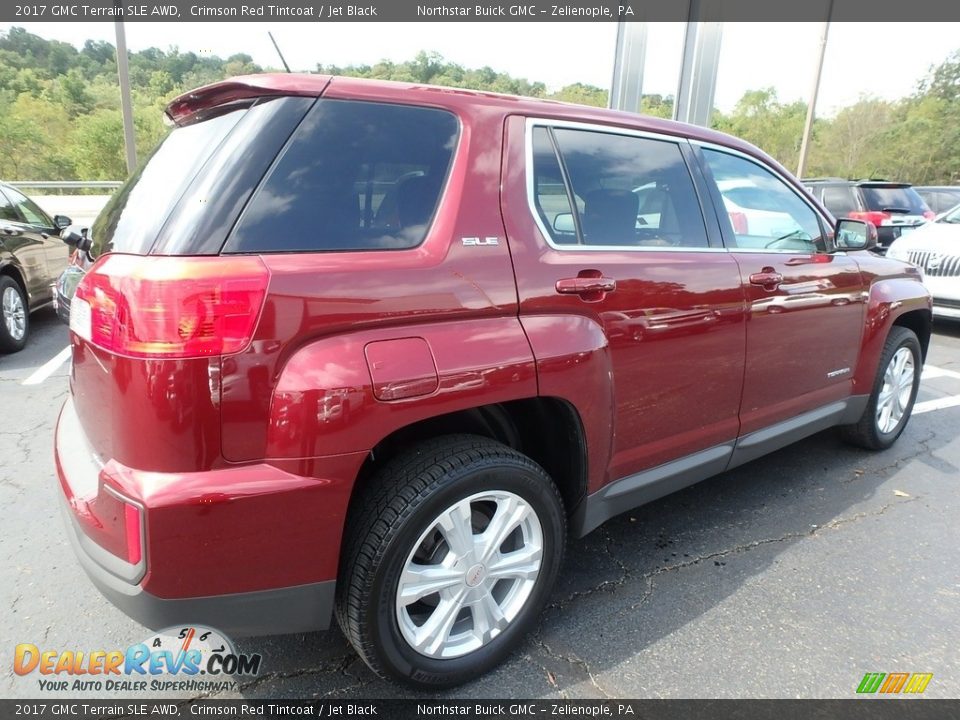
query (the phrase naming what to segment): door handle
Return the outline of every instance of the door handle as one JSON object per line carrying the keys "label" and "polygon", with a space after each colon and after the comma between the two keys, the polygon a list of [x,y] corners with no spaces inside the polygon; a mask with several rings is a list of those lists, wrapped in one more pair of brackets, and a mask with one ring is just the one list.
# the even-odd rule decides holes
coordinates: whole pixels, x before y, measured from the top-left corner
{"label": "door handle", "polygon": [[20,229],[14,226],[8,225],[0,225],[0,233],[7,234],[12,236],[16,236],[21,233]]}
{"label": "door handle", "polygon": [[781,273],[777,272],[772,268],[764,268],[761,272],[752,274],[749,277],[750,284],[762,286],[765,290],[771,291],[776,290],[779,285],[783,282],[783,277]]}
{"label": "door handle", "polygon": [[601,299],[603,294],[609,292],[613,292],[616,288],[616,280],[602,276],[600,277],[581,277],[561,279],[556,282],[556,291],[561,294],[575,294],[583,296],[597,295],[597,297],[588,299]]}

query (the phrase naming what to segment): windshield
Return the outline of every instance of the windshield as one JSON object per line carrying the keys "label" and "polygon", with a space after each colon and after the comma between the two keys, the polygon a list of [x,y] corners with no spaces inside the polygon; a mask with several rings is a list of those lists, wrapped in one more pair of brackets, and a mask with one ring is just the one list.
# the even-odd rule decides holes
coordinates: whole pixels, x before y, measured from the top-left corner
{"label": "windshield", "polygon": [[960,205],[957,205],[941,217],[938,221],[939,222],[951,224],[960,224]]}
{"label": "windshield", "polygon": [[912,215],[921,215],[930,210],[919,195],[912,187],[896,186],[862,186],[862,190],[867,209],[873,211],[899,212]]}

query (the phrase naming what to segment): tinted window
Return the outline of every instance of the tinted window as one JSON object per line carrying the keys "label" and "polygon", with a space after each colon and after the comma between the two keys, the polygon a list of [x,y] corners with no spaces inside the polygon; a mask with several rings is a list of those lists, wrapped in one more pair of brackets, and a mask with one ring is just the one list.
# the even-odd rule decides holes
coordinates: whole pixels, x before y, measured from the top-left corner
{"label": "tinted window", "polygon": [[14,188],[7,188],[5,192],[16,205],[20,212],[29,224],[45,228],[53,228],[53,222],[44,211],[31,200]]}
{"label": "tinted window", "polygon": [[437,109],[337,100],[319,100],[298,128],[274,168],[249,203],[225,248],[226,252],[269,252],[412,248],[423,241],[440,198],[458,136],[458,123],[454,115]]}
{"label": "tinted window", "polygon": [[934,212],[941,213],[947,211],[960,203],[960,190],[954,192],[950,191],[941,191],[937,193],[938,206]]}
{"label": "tinted window", "polygon": [[173,208],[199,171],[247,110],[238,109],[201,122],[176,129],[167,136],[146,161],[111,198],[94,223],[91,230],[95,254],[112,250],[117,252],[144,253],[150,249]]}
{"label": "tinted window", "polygon": [[676,143],[629,136],[558,128],[554,132],[576,202],[583,243],[587,245],[657,247],[665,246],[706,247],[708,242],[697,195],[680,149]]}
{"label": "tinted window", "polygon": [[570,244],[578,242],[573,213],[557,155],[552,141],[546,128],[538,127],[533,130],[533,173],[535,209],[552,240],[558,244]]}
{"label": "tinted window", "polygon": [[823,202],[827,209],[837,218],[845,217],[851,212],[858,211],[856,200],[851,187],[845,186],[826,186],[823,191]]}
{"label": "tinted window", "polygon": [[0,192],[0,220],[4,220],[20,222],[21,220],[12,202],[6,197],[4,193]]}
{"label": "tinted window", "polygon": [[759,249],[810,252],[825,248],[818,216],[795,191],[773,173],[746,159],[718,151],[704,149],[703,153],[722,197],[732,233],[737,247]]}
{"label": "tinted window", "polygon": [[915,215],[920,215],[929,210],[916,191],[909,187],[860,186],[868,210],[875,211],[900,212]]}

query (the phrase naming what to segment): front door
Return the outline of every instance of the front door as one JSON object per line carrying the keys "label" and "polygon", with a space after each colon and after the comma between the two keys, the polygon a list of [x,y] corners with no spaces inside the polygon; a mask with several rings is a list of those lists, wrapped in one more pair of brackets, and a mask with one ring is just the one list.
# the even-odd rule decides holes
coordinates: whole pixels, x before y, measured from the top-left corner
{"label": "front door", "polygon": [[827,252],[826,220],[786,181],[752,159],[718,149],[702,148],[702,157],[726,211],[720,214],[728,247],[740,268],[748,302],[746,370],[741,414],[742,435],[850,396],[863,326],[864,290],[857,261],[841,252]]}

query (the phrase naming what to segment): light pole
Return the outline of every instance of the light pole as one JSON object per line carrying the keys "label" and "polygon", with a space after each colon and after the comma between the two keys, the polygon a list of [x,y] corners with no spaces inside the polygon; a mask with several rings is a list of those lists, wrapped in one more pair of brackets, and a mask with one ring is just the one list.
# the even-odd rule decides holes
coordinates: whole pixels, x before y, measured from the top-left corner
{"label": "light pole", "polygon": [[829,1],[827,12],[827,21],[823,23],[822,31],[820,39],[818,61],[811,90],[801,145],[797,173],[799,179],[805,174],[813,123],[815,118],[815,110],[824,61],[830,24],[830,18],[832,14],[833,0]]}
{"label": "light pole", "polygon": [[[126,45],[124,24],[122,20],[115,21],[117,62],[121,99],[121,105],[123,121],[126,161],[128,174],[132,174],[137,165],[136,149],[129,78],[128,61]],[[119,7],[118,3],[115,7]]]}

